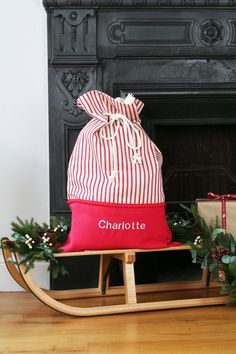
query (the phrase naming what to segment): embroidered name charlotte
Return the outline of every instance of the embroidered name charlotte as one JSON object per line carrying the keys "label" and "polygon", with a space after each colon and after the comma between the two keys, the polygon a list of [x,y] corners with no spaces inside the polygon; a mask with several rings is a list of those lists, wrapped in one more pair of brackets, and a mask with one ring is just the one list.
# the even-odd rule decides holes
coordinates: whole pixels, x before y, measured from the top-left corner
{"label": "embroidered name charlotte", "polygon": [[125,221],[118,223],[112,223],[107,220],[100,220],[98,223],[98,227],[101,229],[112,230],[110,229],[123,230],[145,230],[147,224],[143,223],[138,222],[140,221],[124,222]]}

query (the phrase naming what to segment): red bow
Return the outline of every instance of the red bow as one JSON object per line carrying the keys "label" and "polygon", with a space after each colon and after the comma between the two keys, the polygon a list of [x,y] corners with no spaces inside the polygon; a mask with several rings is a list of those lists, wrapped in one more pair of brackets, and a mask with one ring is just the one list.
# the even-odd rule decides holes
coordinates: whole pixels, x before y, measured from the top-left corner
{"label": "red bow", "polygon": [[222,205],[221,211],[222,227],[222,228],[226,230],[226,200],[232,200],[236,199],[236,194],[225,194],[219,195],[221,194],[215,194],[211,192],[210,191],[207,195],[207,196],[209,199],[220,200]]}
{"label": "red bow", "polygon": [[208,192],[207,196],[209,199],[220,200],[227,199],[225,200],[232,199],[236,199],[236,194],[225,194],[219,195],[221,194],[215,194],[211,192]]}

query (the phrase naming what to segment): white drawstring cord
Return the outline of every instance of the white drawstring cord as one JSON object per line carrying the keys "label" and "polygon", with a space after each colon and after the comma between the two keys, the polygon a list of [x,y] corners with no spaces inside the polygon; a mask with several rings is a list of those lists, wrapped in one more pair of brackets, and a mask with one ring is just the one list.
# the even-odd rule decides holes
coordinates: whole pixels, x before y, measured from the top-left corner
{"label": "white drawstring cord", "polygon": [[[99,133],[101,139],[107,140],[111,140],[112,146],[113,165],[113,169],[111,174],[108,179],[112,182],[118,174],[117,157],[115,144],[114,140],[118,132],[121,122],[123,122],[124,127],[127,133],[127,137],[126,142],[129,148],[135,151],[134,155],[132,156],[132,160],[134,164],[143,162],[139,153],[136,152],[142,145],[140,134],[138,130],[128,118],[124,115],[120,113],[102,113],[105,115],[109,115],[112,119],[104,125],[101,129]],[[111,133],[109,137],[104,134],[106,127],[110,127]],[[137,140],[137,145],[135,145],[134,138],[134,134],[136,134]],[[114,131],[114,125],[116,125]]]}

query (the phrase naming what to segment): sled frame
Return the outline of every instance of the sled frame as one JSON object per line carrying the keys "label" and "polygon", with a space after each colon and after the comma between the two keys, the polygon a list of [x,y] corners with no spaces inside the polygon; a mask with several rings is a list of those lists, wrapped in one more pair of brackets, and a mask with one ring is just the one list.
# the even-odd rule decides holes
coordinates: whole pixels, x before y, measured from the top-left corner
{"label": "sled frame", "polygon": [[[203,270],[201,281],[175,282],[159,284],[148,284],[136,285],[135,281],[134,266],[136,254],[142,252],[157,252],[189,250],[191,247],[187,245],[151,250],[131,249],[113,250],[89,251],[65,253],[55,253],[55,257],[93,256],[100,255],[100,261],[98,287],[86,289],[60,290],[48,290],[39,287],[33,278],[30,272],[26,272],[26,266],[20,263],[21,258],[19,254],[12,254],[7,245],[9,240],[6,238],[2,240],[2,250],[6,266],[9,272],[13,278],[22,288],[31,293],[43,303],[53,309],[61,313],[74,316],[91,316],[138,312],[145,311],[193,307],[225,304],[228,298],[227,296],[210,296],[186,299],[146,302],[137,302],[137,294],[176,291],[202,289],[218,287],[212,280],[208,269]],[[84,307],[79,307],[66,304],[61,302],[62,300],[89,298],[96,298],[104,296],[108,296],[125,295],[125,304]],[[111,258],[119,260],[122,264],[124,282],[124,286],[109,286],[109,276],[107,273]],[[105,292],[104,289],[104,281],[105,283]]]}

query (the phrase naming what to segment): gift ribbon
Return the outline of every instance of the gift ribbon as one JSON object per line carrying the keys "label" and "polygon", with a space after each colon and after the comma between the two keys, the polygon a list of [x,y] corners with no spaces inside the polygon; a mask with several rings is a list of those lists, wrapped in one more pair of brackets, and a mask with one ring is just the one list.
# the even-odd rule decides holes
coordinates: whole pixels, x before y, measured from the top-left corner
{"label": "gift ribbon", "polygon": [[210,191],[207,195],[208,198],[211,199],[216,200],[220,200],[221,202],[222,207],[221,210],[222,228],[226,230],[226,200],[236,200],[236,194],[225,194],[219,195],[221,194],[215,194],[211,192]]}

